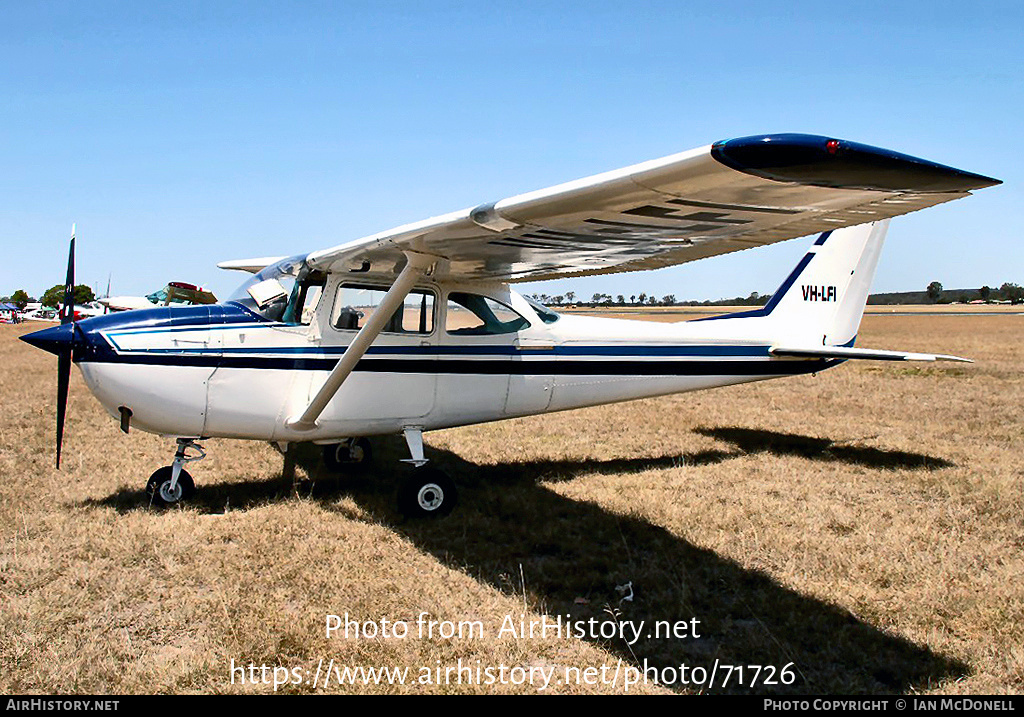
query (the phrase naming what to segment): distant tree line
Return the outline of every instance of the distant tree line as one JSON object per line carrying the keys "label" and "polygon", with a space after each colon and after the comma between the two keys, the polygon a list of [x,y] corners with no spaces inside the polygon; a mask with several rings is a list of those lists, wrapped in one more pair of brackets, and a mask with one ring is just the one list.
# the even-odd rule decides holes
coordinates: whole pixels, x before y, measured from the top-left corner
{"label": "distant tree line", "polygon": [[870,295],[868,303],[872,305],[913,304],[937,304],[968,303],[974,301],[1020,304],[1024,302],[1024,288],[1015,283],[1007,282],[996,288],[985,286],[979,288],[945,289],[940,281],[932,281],[923,291],[878,293]]}
{"label": "distant tree line", "polygon": [[[64,284],[59,284],[48,289],[38,301],[44,306],[55,309],[64,300]],[[27,304],[36,302],[38,300],[29,295],[24,289],[18,289],[9,296],[0,297],[0,302],[9,302],[23,310]],[[95,295],[93,289],[87,285],[82,284],[74,286],[74,301],[76,305],[86,304],[95,300]]]}
{"label": "distant tree line", "polygon": [[[532,298],[543,304],[554,306],[575,305],[591,307],[610,306],[764,306],[772,295],[753,292],[746,297],[738,297],[716,300],[695,300],[679,301],[673,293],[659,297],[642,292],[628,296],[621,294],[594,293],[589,300],[578,300],[574,291],[568,291],[563,294],[551,295],[541,293],[531,294]],[[870,297],[869,304],[910,303],[966,303],[976,300],[1017,304],[1024,304],[1024,287],[1015,283],[1005,282],[997,289],[985,285],[977,289],[945,290],[941,282],[934,281],[929,284],[924,292],[899,292],[875,294]],[[39,300],[45,307],[56,308],[63,300],[64,286],[60,284],[49,288]],[[10,302],[22,308],[36,300],[23,289],[18,289],[9,296],[0,297],[0,302]],[[76,305],[92,302],[96,299],[92,288],[86,285],[75,285],[74,298]]]}
{"label": "distant tree line", "polygon": [[766,304],[771,295],[752,292],[748,297],[738,297],[727,299],[698,301],[694,300],[679,301],[673,293],[659,297],[642,292],[628,296],[622,294],[614,295],[599,292],[593,294],[589,300],[585,299],[577,300],[574,291],[559,295],[551,295],[540,293],[529,295],[533,299],[547,306],[563,306],[567,305],[591,307],[608,306],[627,306],[631,307],[654,306],[757,306]]}
{"label": "distant tree line", "polygon": [[0,303],[11,303],[23,310],[27,304],[35,300],[20,288],[8,297],[0,297]]}

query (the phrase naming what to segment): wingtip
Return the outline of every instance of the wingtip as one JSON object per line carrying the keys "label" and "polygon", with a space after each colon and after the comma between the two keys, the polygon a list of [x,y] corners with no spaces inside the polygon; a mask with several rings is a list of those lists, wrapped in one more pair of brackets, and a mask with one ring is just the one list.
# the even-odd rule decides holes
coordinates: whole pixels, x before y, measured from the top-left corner
{"label": "wingtip", "polygon": [[968,192],[1001,184],[1000,180],[886,149],[826,136],[790,133],[732,138],[715,142],[711,148],[711,157],[732,169],[771,180],[834,188],[925,193]]}

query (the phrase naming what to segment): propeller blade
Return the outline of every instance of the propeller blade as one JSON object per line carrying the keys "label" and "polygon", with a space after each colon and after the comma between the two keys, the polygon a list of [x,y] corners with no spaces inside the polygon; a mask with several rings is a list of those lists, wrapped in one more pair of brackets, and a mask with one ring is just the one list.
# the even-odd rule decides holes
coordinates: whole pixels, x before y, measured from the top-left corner
{"label": "propeller blade", "polygon": [[[58,354],[57,399],[56,452],[56,467],[59,471],[67,402],[74,344],[74,331],[72,327],[70,340],[66,348],[62,347]],[[65,289],[63,311],[61,318],[62,325],[74,322],[74,275],[75,225],[73,225],[69,253]]]}
{"label": "propeller blade", "polygon": [[64,297],[64,303],[61,309],[61,325],[52,327],[20,336],[20,339],[36,347],[54,354],[58,357],[57,392],[56,449],[56,468],[60,469],[60,462],[71,369],[76,340],[82,341],[85,347],[84,336],[76,337],[76,331],[82,331],[74,321],[74,266],[75,228],[73,224]]}
{"label": "propeller blade", "polygon": [[72,359],[72,349],[70,348],[60,350],[58,354],[57,399],[56,430],[56,467],[59,471],[60,465],[64,427]]}
{"label": "propeller blade", "polygon": [[64,300],[61,315],[61,323],[66,324],[74,320],[74,261],[75,239],[75,227],[73,224],[69,253],[67,273],[65,287]]}

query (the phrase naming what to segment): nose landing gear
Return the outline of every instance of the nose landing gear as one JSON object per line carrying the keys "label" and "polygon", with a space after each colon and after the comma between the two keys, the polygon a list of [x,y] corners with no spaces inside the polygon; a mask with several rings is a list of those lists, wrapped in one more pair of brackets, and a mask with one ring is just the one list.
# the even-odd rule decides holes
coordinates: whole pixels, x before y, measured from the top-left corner
{"label": "nose landing gear", "polygon": [[178,447],[172,465],[163,467],[154,472],[147,482],[146,491],[150,498],[150,505],[158,507],[167,507],[188,499],[195,493],[195,485],[191,476],[183,467],[185,463],[201,460],[207,456],[204,448],[192,439],[178,437],[177,442]]}

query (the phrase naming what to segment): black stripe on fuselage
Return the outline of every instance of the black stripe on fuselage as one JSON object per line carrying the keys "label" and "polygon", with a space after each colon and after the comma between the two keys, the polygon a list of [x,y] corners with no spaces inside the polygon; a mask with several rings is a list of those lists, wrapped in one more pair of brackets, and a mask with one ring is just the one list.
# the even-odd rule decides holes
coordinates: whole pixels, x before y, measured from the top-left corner
{"label": "black stripe on fuselage", "polygon": [[[841,361],[832,359],[796,360],[771,359],[765,360],[731,360],[713,361],[695,360],[673,361],[651,360],[643,361],[525,360],[391,359],[364,358],[357,363],[355,371],[373,373],[523,375],[707,376],[776,376],[812,373],[834,366]],[[160,354],[122,354],[95,362],[141,365],[249,369],[330,371],[338,363],[336,358],[301,358],[245,356],[215,356]]]}

